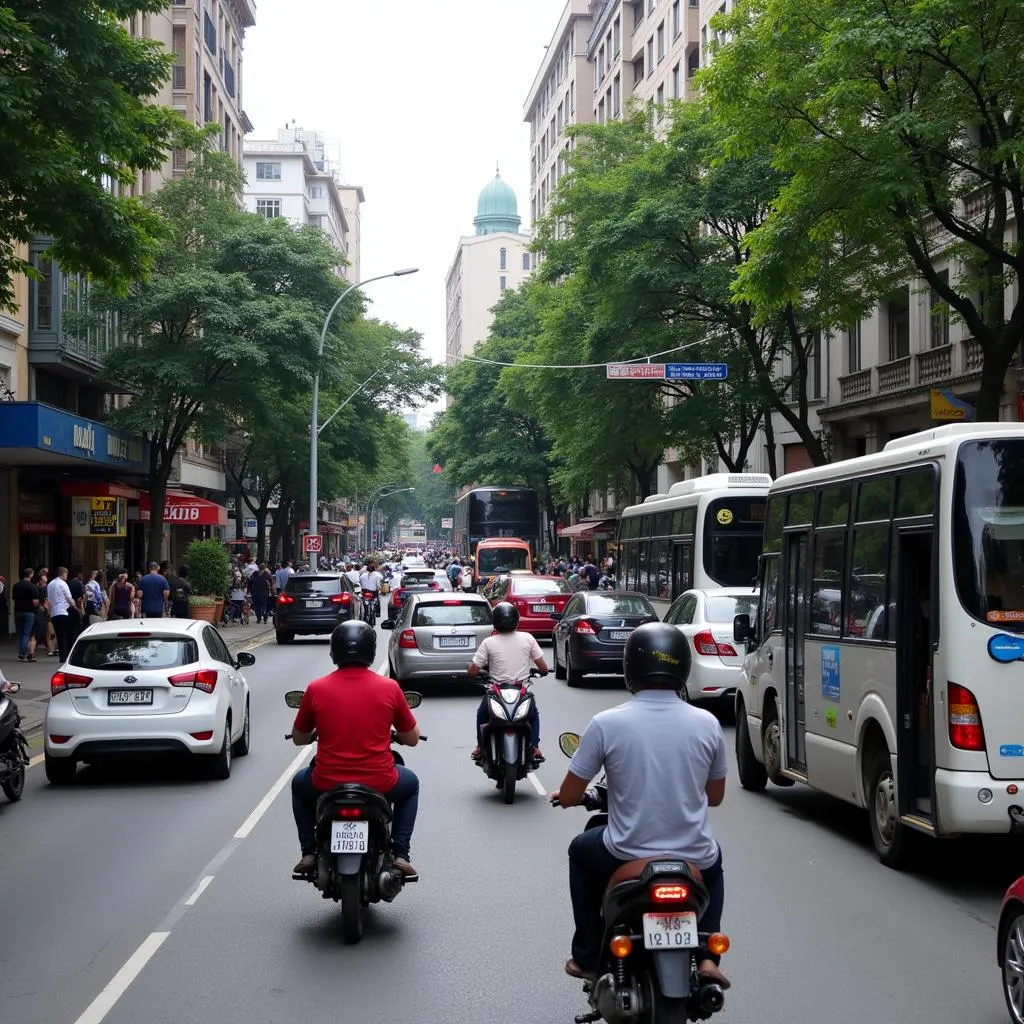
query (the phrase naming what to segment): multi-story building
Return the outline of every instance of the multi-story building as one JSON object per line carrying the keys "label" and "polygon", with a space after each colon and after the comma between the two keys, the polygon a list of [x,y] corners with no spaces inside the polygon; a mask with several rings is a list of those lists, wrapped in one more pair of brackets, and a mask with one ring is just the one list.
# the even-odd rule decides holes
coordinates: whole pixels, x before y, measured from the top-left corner
{"label": "multi-story building", "polygon": [[521,222],[514,193],[496,172],[495,178],[480,192],[475,221],[476,235],[461,237],[455,256],[446,276],[446,363],[450,366],[472,352],[488,335],[493,318],[491,311],[505,290],[517,288],[530,274],[529,235],[518,230]]}
{"label": "multi-story building", "polygon": [[343,184],[337,171],[326,158],[324,138],[318,133],[291,127],[279,129],[277,140],[246,140],[244,144],[244,168],[247,180],[243,199],[247,209],[267,218],[284,217],[296,224],[313,226],[323,230],[344,259],[346,277],[358,282],[360,229],[359,208],[364,199],[362,187]]}

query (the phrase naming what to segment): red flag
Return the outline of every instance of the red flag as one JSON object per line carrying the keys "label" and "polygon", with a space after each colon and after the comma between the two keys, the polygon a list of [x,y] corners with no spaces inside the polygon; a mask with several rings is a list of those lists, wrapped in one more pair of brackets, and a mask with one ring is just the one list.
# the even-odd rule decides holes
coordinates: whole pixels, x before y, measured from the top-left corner
{"label": "red flag", "polygon": [[439,474],[443,472],[442,466],[439,464],[435,464],[433,467],[433,474]]}

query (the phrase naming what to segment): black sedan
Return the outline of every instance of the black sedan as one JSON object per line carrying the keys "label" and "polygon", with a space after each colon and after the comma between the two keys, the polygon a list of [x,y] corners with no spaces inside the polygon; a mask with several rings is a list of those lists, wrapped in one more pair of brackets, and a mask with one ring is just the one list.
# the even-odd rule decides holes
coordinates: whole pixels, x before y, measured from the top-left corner
{"label": "black sedan", "polygon": [[648,599],[640,593],[624,591],[587,591],[576,592],[566,605],[552,633],[554,671],[557,678],[566,678],[570,687],[581,686],[582,678],[587,673],[622,674],[625,643],[633,629],[642,624],[658,620],[658,615]]}

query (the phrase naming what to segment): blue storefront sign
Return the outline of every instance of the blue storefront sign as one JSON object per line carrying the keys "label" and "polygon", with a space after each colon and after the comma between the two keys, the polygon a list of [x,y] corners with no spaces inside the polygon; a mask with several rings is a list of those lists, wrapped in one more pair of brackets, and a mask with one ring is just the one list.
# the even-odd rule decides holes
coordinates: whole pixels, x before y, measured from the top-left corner
{"label": "blue storefront sign", "polygon": [[0,462],[4,461],[4,453],[14,449],[33,450],[72,460],[139,473],[147,473],[149,465],[149,443],[107,425],[37,402],[0,403]]}

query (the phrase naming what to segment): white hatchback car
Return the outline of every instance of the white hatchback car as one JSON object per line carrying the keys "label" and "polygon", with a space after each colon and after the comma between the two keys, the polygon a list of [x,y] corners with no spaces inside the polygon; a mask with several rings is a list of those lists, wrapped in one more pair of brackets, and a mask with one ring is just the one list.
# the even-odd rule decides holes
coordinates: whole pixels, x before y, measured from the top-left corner
{"label": "white hatchback car", "polygon": [[745,613],[756,619],[759,594],[750,588],[691,589],[680,595],[665,614],[664,622],[677,627],[689,640],[692,656],[691,669],[686,688],[690,701],[714,700],[733,696],[742,674],[743,652],[736,649],[733,639],[733,622],[735,615]]}
{"label": "white hatchback car", "polygon": [[211,777],[225,779],[231,774],[232,757],[248,754],[250,741],[249,687],[240,669],[256,662],[253,654],[244,651],[233,657],[215,627],[200,620],[163,618],[159,619],[103,621],[90,626],[79,635],[65,663],[53,675],[44,726],[45,774],[52,785],[72,783],[78,763],[126,755],[193,754],[204,756]]}

